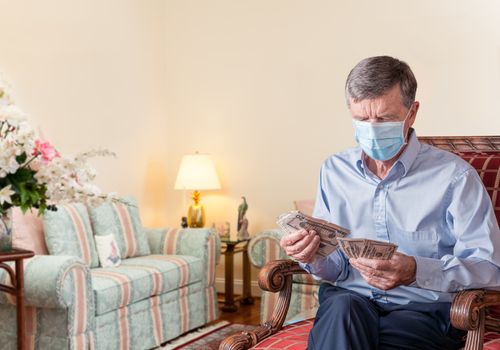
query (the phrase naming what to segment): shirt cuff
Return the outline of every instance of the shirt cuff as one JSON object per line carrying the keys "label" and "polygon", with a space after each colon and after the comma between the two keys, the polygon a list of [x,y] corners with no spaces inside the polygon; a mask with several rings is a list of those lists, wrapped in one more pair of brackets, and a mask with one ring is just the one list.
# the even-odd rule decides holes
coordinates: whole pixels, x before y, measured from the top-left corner
{"label": "shirt cuff", "polygon": [[416,264],[416,281],[411,285],[415,284],[419,287],[425,289],[436,290],[440,290],[443,283],[442,266],[442,260],[437,259],[415,256]]}
{"label": "shirt cuff", "polygon": [[316,280],[320,280],[321,278],[315,275],[315,272],[320,271],[323,264],[326,258],[320,256],[316,256],[314,260],[310,263],[305,263],[299,262],[299,266],[313,276]]}

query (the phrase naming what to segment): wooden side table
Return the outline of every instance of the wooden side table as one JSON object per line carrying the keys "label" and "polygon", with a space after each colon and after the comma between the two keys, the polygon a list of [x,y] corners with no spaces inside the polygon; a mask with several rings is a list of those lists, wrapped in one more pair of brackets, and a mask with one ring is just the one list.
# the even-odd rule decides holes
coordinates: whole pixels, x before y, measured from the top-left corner
{"label": "wooden side table", "polygon": [[[250,264],[248,254],[248,244],[251,239],[239,240],[221,239],[222,245],[222,253],[225,257],[225,289],[224,298],[219,301],[223,302],[222,310],[228,312],[236,312],[238,308],[235,302],[239,300],[241,304],[247,305],[255,303],[251,295],[250,272]],[[242,252],[243,272],[243,292],[241,296],[234,296],[234,254]]]}
{"label": "wooden side table", "polygon": [[[0,268],[5,269],[10,276],[13,286],[0,284],[0,291],[6,292],[15,295],[16,299],[17,313],[17,349],[21,350],[25,349],[26,339],[25,339],[24,294],[24,277],[23,260],[34,256],[34,252],[25,250],[15,249],[7,252],[0,252]],[[15,262],[15,273],[12,267],[4,262],[13,261]]]}

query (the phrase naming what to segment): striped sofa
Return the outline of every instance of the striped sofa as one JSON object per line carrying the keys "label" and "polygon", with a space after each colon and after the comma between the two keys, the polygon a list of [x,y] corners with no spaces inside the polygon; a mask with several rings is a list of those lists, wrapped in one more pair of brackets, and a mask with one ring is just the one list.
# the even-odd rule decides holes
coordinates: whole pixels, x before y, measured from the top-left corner
{"label": "striped sofa", "polygon": [[[141,229],[147,254],[129,257],[122,252],[122,264],[117,267],[101,267],[91,263],[92,244],[81,250],[83,254],[61,254],[39,255],[25,261],[25,288],[27,340],[29,349],[150,349],[218,318],[215,284],[215,268],[219,259],[220,245],[218,235],[207,229]],[[4,293],[0,293],[0,349],[16,349],[15,300]],[[61,208],[59,214],[69,213],[73,215],[71,221],[79,230],[79,245],[92,243],[92,233],[83,234],[86,225],[84,221],[75,220],[76,209]],[[125,227],[125,238],[130,238],[134,224],[127,216],[127,211],[122,208],[115,211],[121,215],[118,221],[122,223],[130,222],[129,228]],[[0,283],[12,283],[3,269],[0,273]],[[119,241],[120,248],[130,251],[129,239],[124,242]],[[92,222],[93,235],[100,227]],[[48,246],[50,251],[58,248]],[[46,230],[49,223],[43,222]]]}

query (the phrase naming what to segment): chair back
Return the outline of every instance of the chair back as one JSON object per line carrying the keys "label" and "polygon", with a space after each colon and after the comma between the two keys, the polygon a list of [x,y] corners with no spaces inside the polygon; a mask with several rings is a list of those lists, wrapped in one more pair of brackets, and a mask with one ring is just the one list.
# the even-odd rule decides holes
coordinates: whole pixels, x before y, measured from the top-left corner
{"label": "chair back", "polygon": [[420,142],[432,145],[439,148],[455,153],[468,162],[476,169],[492,201],[497,221],[500,223],[500,136],[453,136],[449,137],[438,136],[434,137],[419,137]]}

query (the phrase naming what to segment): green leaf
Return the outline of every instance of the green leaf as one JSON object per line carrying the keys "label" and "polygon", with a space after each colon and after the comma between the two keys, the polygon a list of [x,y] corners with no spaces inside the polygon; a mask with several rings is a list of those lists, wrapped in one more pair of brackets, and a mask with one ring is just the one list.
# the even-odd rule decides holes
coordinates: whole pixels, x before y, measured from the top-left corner
{"label": "green leaf", "polygon": [[19,163],[17,164],[22,164],[26,162],[27,158],[27,156],[26,152],[21,153],[23,154],[17,156],[16,159],[16,161]]}
{"label": "green leaf", "polygon": [[19,168],[14,174],[10,174],[6,177],[13,183],[17,183],[26,182],[34,178],[34,176],[35,172],[33,170],[26,168]]}
{"label": "green leaf", "polygon": [[24,184],[20,184],[19,189],[20,189],[19,193],[20,197],[21,206],[24,206],[29,204],[29,193],[26,189]]}

